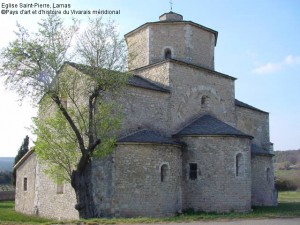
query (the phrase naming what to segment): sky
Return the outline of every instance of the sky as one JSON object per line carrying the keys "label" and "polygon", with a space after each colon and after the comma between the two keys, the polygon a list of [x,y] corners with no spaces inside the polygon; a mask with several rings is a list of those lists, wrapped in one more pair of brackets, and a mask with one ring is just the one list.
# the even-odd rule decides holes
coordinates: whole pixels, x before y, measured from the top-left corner
{"label": "sky", "polygon": [[[181,14],[185,20],[192,21],[212,29],[218,31],[218,39],[215,51],[215,70],[237,78],[235,85],[235,96],[239,100],[270,113],[270,138],[274,145],[274,150],[293,150],[300,149],[300,104],[299,100],[300,68],[300,1],[296,0],[253,0],[249,1],[235,0],[172,0],[172,11]],[[40,1],[22,0],[0,0],[0,49],[6,47],[10,41],[14,40],[17,21],[32,31],[36,31],[38,22],[46,16],[37,14],[33,15],[23,13],[30,8],[20,8],[20,4],[32,3],[47,4],[70,4],[70,8],[63,8],[59,10],[120,10],[120,15],[104,16],[104,18],[110,18],[116,21],[121,36],[147,22],[158,21],[159,16],[171,10],[169,0],[83,0],[44,0]],[[12,91],[6,89],[3,83],[3,78],[0,78],[0,157],[15,157],[26,135],[31,136],[31,145],[33,145],[34,137],[28,129],[31,125],[31,118],[36,116],[37,109],[32,106],[29,99],[22,102],[18,101],[18,96]],[[66,23],[74,17],[80,20],[83,27],[87,19],[87,15],[69,15],[62,16]],[[18,10],[18,14],[4,14],[5,6],[10,3],[18,4],[19,8],[15,9],[10,8],[11,12]],[[42,10],[38,6],[36,10]]]}

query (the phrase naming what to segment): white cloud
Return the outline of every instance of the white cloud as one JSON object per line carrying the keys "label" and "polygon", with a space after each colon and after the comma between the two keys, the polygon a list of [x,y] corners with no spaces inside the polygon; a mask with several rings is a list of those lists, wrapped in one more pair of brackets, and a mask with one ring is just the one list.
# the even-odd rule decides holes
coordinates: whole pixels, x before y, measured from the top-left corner
{"label": "white cloud", "polygon": [[282,61],[276,63],[272,62],[269,62],[254,69],[253,70],[252,72],[258,74],[268,74],[276,72],[281,70],[285,68],[286,67],[291,66],[300,65],[300,56],[287,55]]}
{"label": "white cloud", "polygon": [[282,66],[279,62],[278,64],[274,63],[267,63],[267,64],[260,66],[253,70],[253,72],[259,74],[263,74],[272,73],[278,71],[282,68]]}
{"label": "white cloud", "polygon": [[295,65],[300,64],[300,56],[294,56],[290,55],[285,58],[284,63],[287,65]]}

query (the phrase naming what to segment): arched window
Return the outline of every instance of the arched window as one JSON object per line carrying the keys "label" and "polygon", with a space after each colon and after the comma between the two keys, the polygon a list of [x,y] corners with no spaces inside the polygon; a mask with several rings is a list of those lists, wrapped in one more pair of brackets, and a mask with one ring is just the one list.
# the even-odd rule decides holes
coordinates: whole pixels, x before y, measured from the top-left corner
{"label": "arched window", "polygon": [[166,180],[168,168],[167,164],[163,164],[161,167],[160,174],[161,172],[161,182],[167,181]]}
{"label": "arched window", "polygon": [[204,108],[208,108],[209,102],[209,97],[206,95],[205,95],[201,97],[201,108],[206,109]]}
{"label": "arched window", "polygon": [[239,152],[236,156],[236,166],[235,164],[236,170],[236,176],[243,176],[244,172],[244,162],[243,155],[240,153]]}
{"label": "arched window", "polygon": [[171,59],[172,58],[172,54],[170,49],[168,48],[166,48],[164,54],[164,58],[167,59]]}

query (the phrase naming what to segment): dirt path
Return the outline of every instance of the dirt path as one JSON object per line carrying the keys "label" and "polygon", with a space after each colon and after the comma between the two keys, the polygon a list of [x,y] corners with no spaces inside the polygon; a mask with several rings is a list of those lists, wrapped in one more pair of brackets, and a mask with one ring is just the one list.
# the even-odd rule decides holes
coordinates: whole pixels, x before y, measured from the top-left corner
{"label": "dirt path", "polygon": [[[214,221],[204,222],[200,221],[188,223],[168,223],[165,225],[300,225],[300,218],[289,218],[285,219],[261,219],[241,220],[224,220]],[[153,224],[146,224],[149,225],[155,225]]]}

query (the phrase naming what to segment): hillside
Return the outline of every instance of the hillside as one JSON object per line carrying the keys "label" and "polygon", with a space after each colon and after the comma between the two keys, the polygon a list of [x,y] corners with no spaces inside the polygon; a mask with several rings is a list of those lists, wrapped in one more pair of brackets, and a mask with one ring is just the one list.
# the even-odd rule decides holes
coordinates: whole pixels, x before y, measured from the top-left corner
{"label": "hillside", "polygon": [[298,150],[278,151],[275,151],[275,159],[276,165],[275,163],[276,169],[284,169],[282,168],[288,169],[288,167],[292,167],[290,168],[296,167],[300,167],[300,149]]}
{"label": "hillside", "polygon": [[275,151],[275,165],[274,163],[275,168],[276,182],[276,186],[278,190],[296,190],[296,189],[300,190],[300,148],[299,150],[279,151]]}
{"label": "hillside", "polygon": [[0,157],[0,171],[11,171],[13,170],[14,158],[15,157]]}

